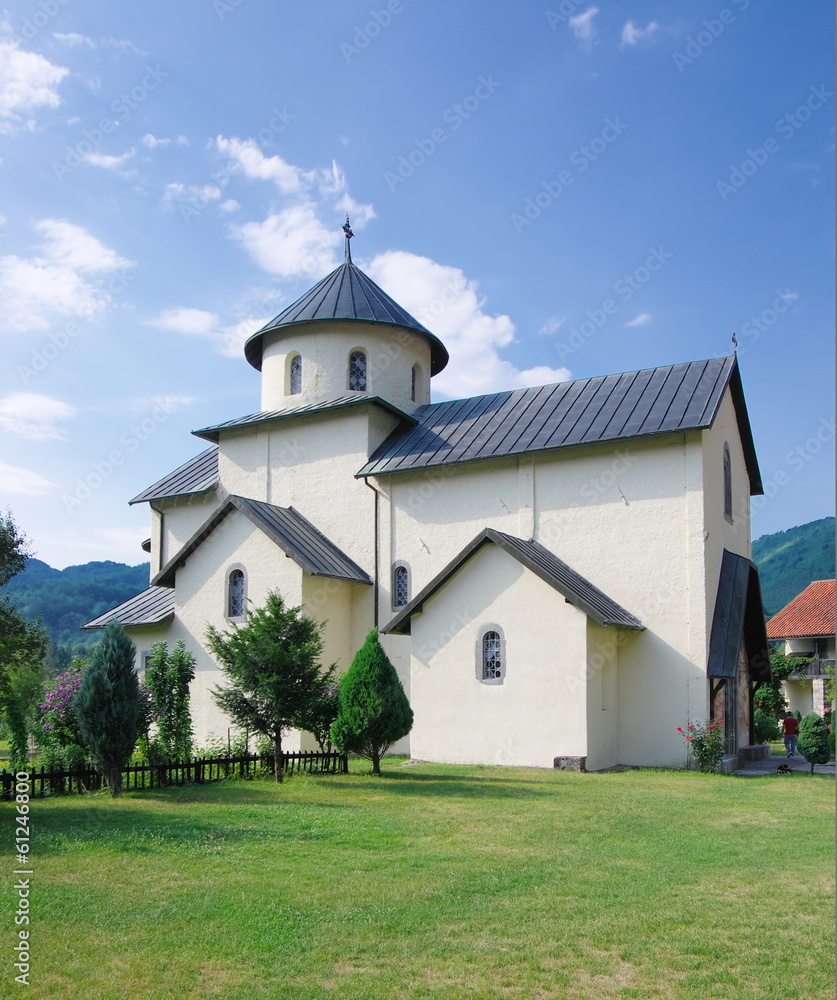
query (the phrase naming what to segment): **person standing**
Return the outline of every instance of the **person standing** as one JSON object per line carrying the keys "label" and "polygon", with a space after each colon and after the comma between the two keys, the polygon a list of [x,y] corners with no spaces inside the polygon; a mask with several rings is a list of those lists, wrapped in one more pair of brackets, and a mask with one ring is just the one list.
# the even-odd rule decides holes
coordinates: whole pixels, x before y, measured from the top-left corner
{"label": "person standing", "polygon": [[798,732],[798,723],[790,711],[782,721],[782,729],[788,758],[793,758],[795,755]]}

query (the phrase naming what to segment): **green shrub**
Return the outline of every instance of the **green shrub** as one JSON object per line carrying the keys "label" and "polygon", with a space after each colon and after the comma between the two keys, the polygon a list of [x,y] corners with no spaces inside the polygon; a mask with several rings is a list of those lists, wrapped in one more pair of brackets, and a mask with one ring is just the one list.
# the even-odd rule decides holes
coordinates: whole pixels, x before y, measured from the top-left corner
{"label": "green shrub", "polygon": [[718,720],[714,722],[689,724],[685,732],[681,727],[677,727],[677,731],[681,733],[692,756],[693,760],[697,762],[699,770],[703,772],[716,773],[721,762],[725,755],[723,724]]}
{"label": "green shrub", "polygon": [[756,708],[754,714],[754,721],[755,737],[756,743],[761,744],[777,741],[781,738],[781,731],[777,721],[774,716],[764,711],[760,708]]}
{"label": "green shrub", "polygon": [[803,718],[800,724],[797,750],[811,765],[811,774],[813,774],[815,764],[826,764],[831,758],[826,724],[822,717],[815,713],[811,713]]}

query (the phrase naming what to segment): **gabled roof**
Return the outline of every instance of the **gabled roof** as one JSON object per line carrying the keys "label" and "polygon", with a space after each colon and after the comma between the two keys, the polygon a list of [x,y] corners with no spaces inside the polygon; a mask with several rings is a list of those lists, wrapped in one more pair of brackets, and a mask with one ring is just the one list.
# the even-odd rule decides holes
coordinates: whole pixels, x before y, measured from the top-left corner
{"label": "gabled roof", "polygon": [[263,502],[232,495],[204,523],[152,580],[152,584],[174,587],[176,571],[215,529],[232,510],[239,510],[311,576],[324,576],[372,585],[369,575],[344,553],[301,514],[292,507],[282,508]]}
{"label": "gabled roof", "polygon": [[771,676],[767,636],[765,631],[762,598],[757,566],[748,559],[724,549],[711,631],[707,670],[707,677],[736,677],[742,640],[747,654],[751,677],[769,682]]}
{"label": "gabled roof", "polygon": [[134,626],[159,624],[171,619],[174,614],[174,592],[167,587],[153,586],[146,590],[99,616],[81,627],[86,630],[103,628],[111,622],[117,621],[124,626]]}
{"label": "gabled roof", "polygon": [[424,603],[438,590],[485,544],[492,543],[497,545],[564,596],[566,600],[603,626],[611,625],[633,630],[643,630],[645,625],[535,540],[526,541],[486,527],[411,601],[381,631],[385,633],[409,634],[411,615],[422,612]]}
{"label": "gabled roof", "polygon": [[390,412],[410,425],[415,423],[414,418],[391,403],[379,396],[360,393],[353,394],[325,401],[273,411],[265,411],[230,420],[222,423],[191,432],[196,436],[215,442],[219,441],[221,431],[226,430],[250,427],[279,420],[342,409],[363,404],[374,404]]}
{"label": "gabled roof", "polygon": [[767,634],[770,639],[821,637],[834,636],[837,622],[835,611],[835,580],[831,579],[812,582],[792,601],[767,622]]}
{"label": "gabled roof", "polygon": [[523,453],[709,427],[714,420],[728,385],[731,390],[753,495],[762,493],[760,476],[735,356],[602,377],[596,377],[421,406],[414,414],[418,424],[411,429],[390,436],[374,453],[357,476],[388,474]]}
{"label": "gabled roof", "polygon": [[448,353],[441,341],[399,305],[353,263],[346,261],[248,339],[245,345],[245,357],[252,366],[261,371],[262,363],[263,338],[265,334],[308,323],[329,320],[373,322],[395,326],[410,330],[429,342],[431,353],[431,374],[435,375],[444,368],[448,360]]}
{"label": "gabled roof", "polygon": [[206,492],[216,487],[218,483],[218,447],[211,447],[185,463],[129,501],[130,504]]}

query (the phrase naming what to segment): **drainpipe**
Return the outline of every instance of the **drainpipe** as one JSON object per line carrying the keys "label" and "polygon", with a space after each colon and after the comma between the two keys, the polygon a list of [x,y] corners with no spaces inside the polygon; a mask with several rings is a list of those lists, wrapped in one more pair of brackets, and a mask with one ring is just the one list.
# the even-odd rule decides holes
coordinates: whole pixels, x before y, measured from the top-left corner
{"label": "drainpipe", "polygon": [[364,477],[364,483],[374,493],[374,595],[374,626],[378,629],[379,605],[379,491],[369,483],[368,478]]}

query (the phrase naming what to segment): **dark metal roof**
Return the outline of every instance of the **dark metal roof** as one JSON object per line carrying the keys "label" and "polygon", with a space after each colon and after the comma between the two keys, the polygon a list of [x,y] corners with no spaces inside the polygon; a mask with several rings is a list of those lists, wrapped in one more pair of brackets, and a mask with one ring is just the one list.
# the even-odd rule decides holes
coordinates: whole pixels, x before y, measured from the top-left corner
{"label": "dark metal roof", "polygon": [[410,424],[415,424],[415,419],[381,397],[362,393],[353,394],[317,403],[274,411],[265,411],[238,418],[219,424],[193,431],[194,435],[218,443],[221,430],[236,429],[309,414],[315,414],[362,404],[372,403],[387,410]]}
{"label": "dark metal roof", "polygon": [[247,517],[311,576],[324,576],[372,585],[372,581],[368,574],[293,507],[284,508],[234,495],[228,498],[154,577],[152,584],[173,587],[177,570],[231,511],[238,510]]}
{"label": "dark metal roof", "polygon": [[636,618],[535,540],[526,541],[486,527],[396,616],[381,631],[385,633],[409,634],[411,615],[422,612],[424,602],[443,586],[454,573],[486,543],[495,543],[564,596],[566,600],[603,626],[611,625],[633,630],[642,630],[646,627]]}
{"label": "dark metal roof", "polygon": [[213,446],[187,462],[128,502],[131,504],[198,493],[213,489],[218,483],[218,448]]}
{"label": "dark metal roof", "polygon": [[264,334],[288,327],[325,320],[376,322],[408,329],[428,341],[431,351],[431,374],[435,375],[445,367],[448,361],[448,352],[440,340],[400,306],[353,263],[347,262],[337,268],[248,339],[245,345],[245,356],[252,366],[261,371]]}
{"label": "dark metal roof", "polygon": [[153,586],[146,590],[99,616],[81,627],[86,630],[103,628],[108,624],[115,621],[124,626],[134,626],[159,624],[172,618],[174,614],[174,592],[167,587]]}
{"label": "dark metal roof", "polygon": [[770,680],[769,650],[765,624],[759,577],[757,567],[747,558],[724,549],[710,637],[707,673],[710,677],[735,678],[738,668],[740,650],[743,637],[752,677],[761,680]]}
{"label": "dark metal roof", "polygon": [[536,451],[709,427],[714,420],[728,384],[734,401],[753,496],[763,492],[736,360],[735,356],[602,377],[595,377],[423,406],[415,412],[416,426],[383,442],[357,476],[387,474]]}

